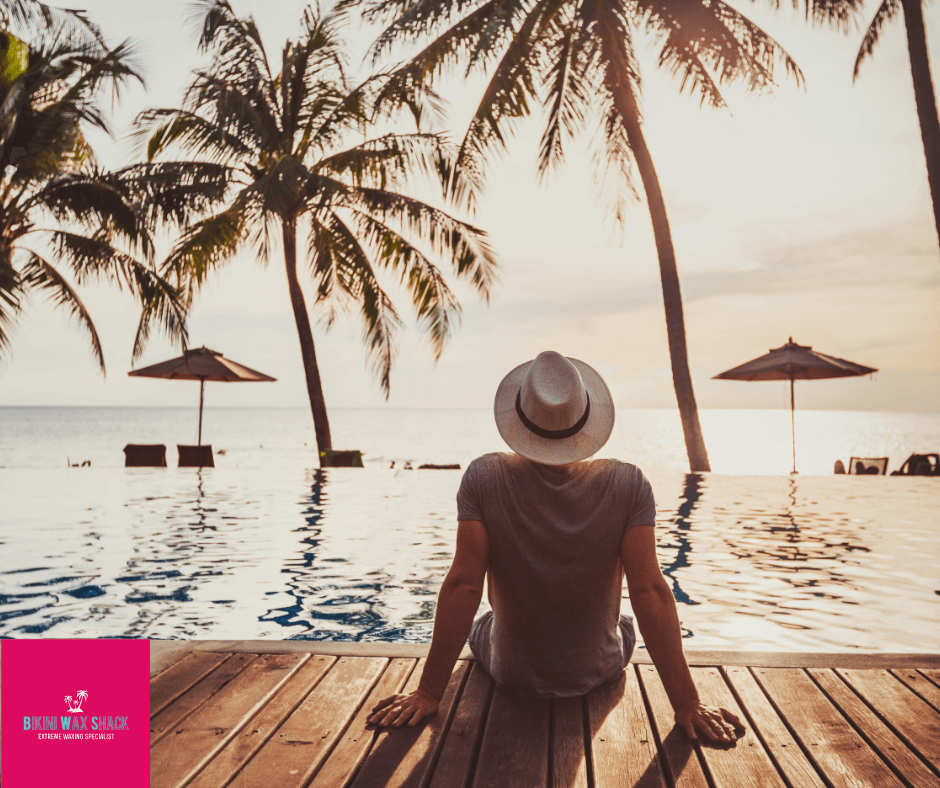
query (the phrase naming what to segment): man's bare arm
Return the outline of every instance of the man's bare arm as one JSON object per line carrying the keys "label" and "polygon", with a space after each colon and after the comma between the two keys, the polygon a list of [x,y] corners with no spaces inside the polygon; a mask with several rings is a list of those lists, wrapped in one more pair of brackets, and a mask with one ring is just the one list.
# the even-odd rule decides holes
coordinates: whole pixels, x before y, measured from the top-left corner
{"label": "man's bare arm", "polygon": [[431,646],[418,689],[408,694],[389,696],[375,706],[368,722],[384,726],[416,725],[420,720],[437,712],[439,702],[445,691],[455,664],[466,641],[481,600],[488,563],[488,540],[484,524],[478,521],[461,521],[458,526],[456,551],[452,566],[442,585],[439,595]]}
{"label": "man's bare arm", "polygon": [[657,559],[654,526],[636,526],[626,531],[622,544],[622,561],[627,580],[631,604],[648,651],[657,669],[674,710],[677,724],[681,725],[692,739],[696,739],[696,729],[717,741],[734,741],[734,727],[745,728],[740,719],[728,710],[707,706],[701,703],[682,649],[681,632],[675,601],[670,588],[662,574]]}

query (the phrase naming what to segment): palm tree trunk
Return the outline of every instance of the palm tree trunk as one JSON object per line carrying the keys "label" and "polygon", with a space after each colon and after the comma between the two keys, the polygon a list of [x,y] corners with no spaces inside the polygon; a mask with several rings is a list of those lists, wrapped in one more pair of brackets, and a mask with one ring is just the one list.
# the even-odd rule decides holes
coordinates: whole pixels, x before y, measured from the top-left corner
{"label": "palm tree trunk", "polygon": [[936,227],[940,240],[940,123],[929,64],[925,30],[921,0],[902,0],[916,104],[924,148]]}
{"label": "palm tree trunk", "polygon": [[291,302],[299,337],[309,399],[314,423],[318,452],[322,452],[332,449],[331,435],[310,323],[304,297],[297,275],[296,222],[284,220],[282,225],[285,261]]}
{"label": "palm tree trunk", "polygon": [[615,95],[645,192],[652,221],[659,261],[673,378],[691,472],[707,472],[711,470],[701,429],[688,361],[683,308],[674,250],[664,201],[655,168],[641,128],[639,109],[631,89],[627,86],[620,86]]}

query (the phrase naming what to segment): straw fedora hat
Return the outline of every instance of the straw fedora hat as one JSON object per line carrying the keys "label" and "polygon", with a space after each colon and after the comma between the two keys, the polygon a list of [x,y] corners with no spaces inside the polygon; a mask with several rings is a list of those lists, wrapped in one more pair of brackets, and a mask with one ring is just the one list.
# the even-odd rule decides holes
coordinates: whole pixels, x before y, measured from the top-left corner
{"label": "straw fedora hat", "polygon": [[554,351],[541,352],[534,360],[520,365],[507,374],[498,387],[494,408],[497,427],[503,439],[516,453],[540,464],[561,465],[580,461],[596,453],[609,440],[614,424],[614,408],[609,389],[596,371],[580,360],[567,358]]}

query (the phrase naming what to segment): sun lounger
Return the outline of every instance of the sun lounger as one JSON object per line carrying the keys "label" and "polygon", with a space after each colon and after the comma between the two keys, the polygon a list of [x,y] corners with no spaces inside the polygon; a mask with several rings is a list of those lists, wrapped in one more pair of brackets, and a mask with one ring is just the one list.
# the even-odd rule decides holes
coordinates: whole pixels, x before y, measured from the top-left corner
{"label": "sun lounger", "polygon": [[166,456],[166,447],[164,444],[152,445],[129,444],[124,447],[125,459],[125,467],[167,467]]}
{"label": "sun lounger", "polygon": [[936,453],[929,454],[913,454],[906,460],[898,471],[892,472],[892,475],[938,476],[940,476],[940,456]]}
{"label": "sun lounger", "polygon": [[867,458],[851,457],[849,462],[848,473],[855,475],[885,475],[889,458],[885,457],[877,458]]}
{"label": "sun lounger", "polygon": [[179,467],[214,467],[214,459],[211,445],[201,445],[197,446],[181,445],[177,445],[179,459],[178,464]]}
{"label": "sun lounger", "polygon": [[363,467],[362,456],[362,452],[354,450],[328,450],[320,452],[321,467]]}

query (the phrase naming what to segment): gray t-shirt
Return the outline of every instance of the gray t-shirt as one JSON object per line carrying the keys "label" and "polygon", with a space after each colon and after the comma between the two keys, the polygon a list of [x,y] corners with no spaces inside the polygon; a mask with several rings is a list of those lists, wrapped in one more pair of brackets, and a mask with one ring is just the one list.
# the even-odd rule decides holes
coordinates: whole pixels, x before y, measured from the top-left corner
{"label": "gray t-shirt", "polygon": [[655,523],[655,505],[651,486],[640,470],[633,465],[609,459],[597,459],[562,467],[541,466],[515,454],[494,452],[478,458],[467,467],[457,495],[458,520],[478,520],[485,524],[489,544],[488,593],[493,615],[486,655],[478,654],[497,683],[525,696],[552,698],[583,694],[616,676],[624,664],[623,640],[618,626],[622,593],[621,541],[627,528]]}

